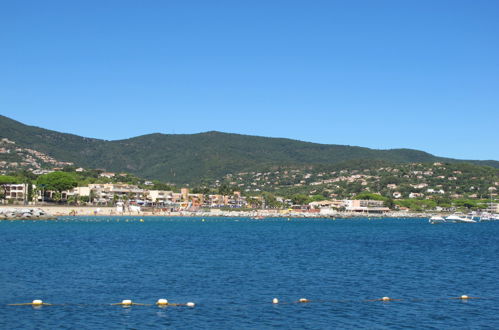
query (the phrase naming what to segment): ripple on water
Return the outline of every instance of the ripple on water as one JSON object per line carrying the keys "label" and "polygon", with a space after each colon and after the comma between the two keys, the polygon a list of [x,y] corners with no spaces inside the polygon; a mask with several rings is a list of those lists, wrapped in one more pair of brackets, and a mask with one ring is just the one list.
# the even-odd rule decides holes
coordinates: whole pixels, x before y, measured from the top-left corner
{"label": "ripple on water", "polygon": [[[173,327],[178,328],[347,328],[495,328],[499,326],[499,287],[496,280],[499,264],[496,259],[499,248],[499,223],[431,226],[424,220],[339,220],[275,219],[261,220],[221,218],[164,218],[118,217],[63,217],[51,222],[3,222],[0,243],[2,258],[0,302],[5,304],[41,299],[64,306],[44,306],[38,309],[28,306],[10,306],[0,309],[0,327],[7,328],[137,328]],[[166,298],[173,302],[196,301],[196,308],[175,307],[137,306],[126,308],[108,305],[125,299],[152,304],[159,298]],[[464,301],[449,298],[463,295],[489,298]],[[402,300],[389,302],[368,301],[386,296]],[[301,304],[291,303],[302,297],[310,299],[311,303]],[[277,296],[282,303],[274,305],[270,302]]]}

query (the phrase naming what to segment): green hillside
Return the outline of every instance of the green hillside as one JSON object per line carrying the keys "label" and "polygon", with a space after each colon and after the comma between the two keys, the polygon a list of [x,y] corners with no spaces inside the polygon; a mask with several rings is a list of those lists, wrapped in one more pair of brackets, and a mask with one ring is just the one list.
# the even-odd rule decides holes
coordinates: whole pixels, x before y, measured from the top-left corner
{"label": "green hillside", "polygon": [[124,171],[148,178],[163,180],[176,183],[185,183],[196,182],[204,178],[209,179],[220,178],[229,173],[266,168],[270,166],[329,165],[355,159],[380,160],[396,163],[446,161],[444,162],[466,162],[499,168],[499,161],[466,161],[437,157],[422,151],[407,149],[377,150],[367,148],[339,145],[327,145],[280,138],[272,138],[215,132],[179,135],[151,134],[123,140],[109,141],[82,137],[25,125],[4,116],[0,116],[0,138],[4,137],[14,141],[20,146],[34,149],[50,155],[60,161],[69,161],[86,168],[99,168],[114,172]]}

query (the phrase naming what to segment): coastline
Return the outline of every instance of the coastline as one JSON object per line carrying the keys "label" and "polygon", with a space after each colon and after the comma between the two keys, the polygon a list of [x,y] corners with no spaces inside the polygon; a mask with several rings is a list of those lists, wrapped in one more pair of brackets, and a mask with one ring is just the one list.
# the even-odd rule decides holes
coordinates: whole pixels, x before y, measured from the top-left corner
{"label": "coastline", "polygon": [[[268,209],[249,211],[241,211],[233,210],[229,211],[214,209],[207,211],[188,211],[168,212],[160,210],[156,211],[121,212],[117,212],[115,207],[78,206],[74,207],[68,206],[52,206],[40,205],[16,206],[0,205],[0,212],[7,210],[15,210],[20,211],[28,209],[41,211],[47,216],[36,218],[29,218],[32,220],[41,220],[54,219],[61,216],[117,216],[168,217],[177,217],[181,216],[190,217],[246,217],[262,219],[263,218],[367,218],[428,218],[435,214],[433,213],[391,212],[381,213],[360,213],[342,212],[323,214],[315,212],[296,212],[285,210],[268,210]],[[12,220],[21,219],[16,217],[6,220]]]}

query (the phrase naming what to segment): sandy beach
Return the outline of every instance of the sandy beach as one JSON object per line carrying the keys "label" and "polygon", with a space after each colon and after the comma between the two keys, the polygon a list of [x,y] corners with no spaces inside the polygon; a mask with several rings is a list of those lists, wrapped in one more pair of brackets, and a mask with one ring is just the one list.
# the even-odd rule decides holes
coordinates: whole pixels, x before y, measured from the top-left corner
{"label": "sandy beach", "polygon": [[399,212],[390,212],[383,214],[371,214],[351,213],[345,212],[330,214],[326,214],[303,212],[290,212],[286,210],[264,210],[242,211],[237,210],[225,211],[217,209],[213,209],[206,211],[200,211],[194,212],[190,211],[168,212],[160,210],[150,211],[128,212],[117,212],[116,207],[86,206],[58,206],[36,205],[23,206],[1,205],[0,210],[5,209],[39,209],[52,216],[186,216],[209,217],[253,217],[257,218],[276,217],[311,218],[362,218],[369,217],[373,218],[378,217],[401,218],[422,218],[429,217],[433,214],[421,213]]}

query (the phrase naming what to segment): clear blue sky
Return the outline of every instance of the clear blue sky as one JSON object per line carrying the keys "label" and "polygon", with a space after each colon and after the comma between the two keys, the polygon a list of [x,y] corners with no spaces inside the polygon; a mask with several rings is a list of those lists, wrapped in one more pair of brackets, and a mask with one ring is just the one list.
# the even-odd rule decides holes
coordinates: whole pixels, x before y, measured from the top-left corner
{"label": "clear blue sky", "polygon": [[275,137],[284,137],[329,144],[349,144],[382,149],[404,147],[424,150],[440,156],[473,159],[499,159],[499,0],[332,1],[255,0],[249,1],[125,1],[66,1],[16,1],[0,1],[0,113],[28,124],[89,137],[119,139],[151,133],[194,133],[212,130]]}

